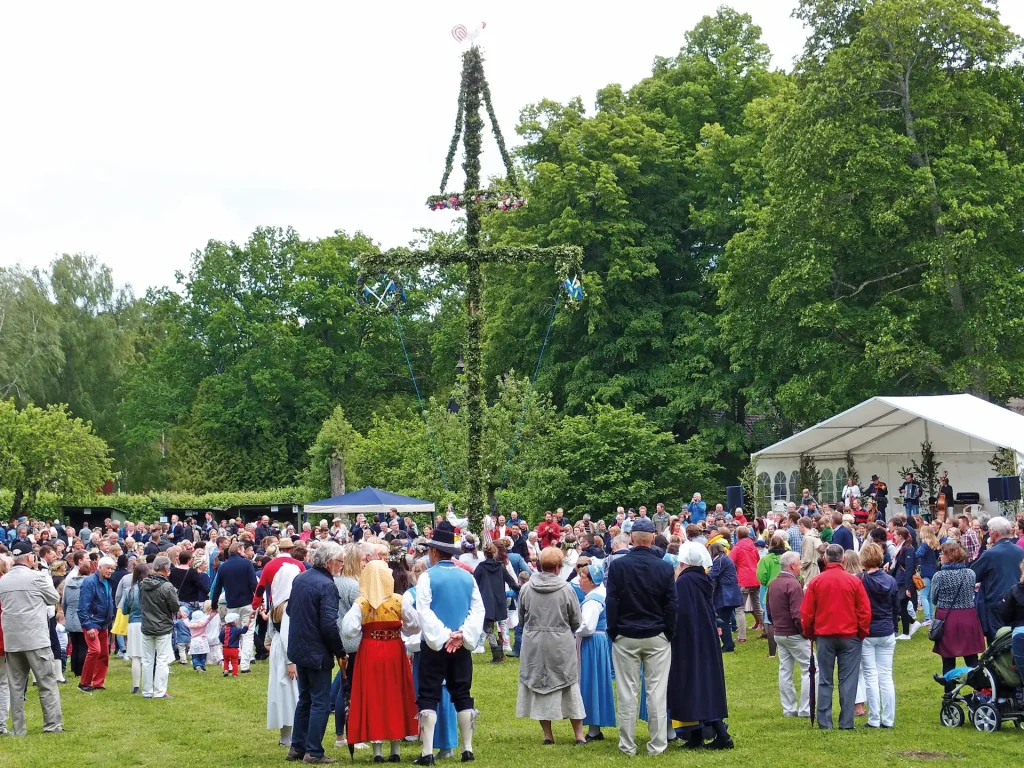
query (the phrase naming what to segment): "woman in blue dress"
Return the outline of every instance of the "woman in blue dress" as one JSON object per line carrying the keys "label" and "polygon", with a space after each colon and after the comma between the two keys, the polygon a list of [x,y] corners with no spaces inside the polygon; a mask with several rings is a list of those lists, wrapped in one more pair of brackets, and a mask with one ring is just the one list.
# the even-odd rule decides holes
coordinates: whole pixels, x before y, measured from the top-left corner
{"label": "woman in blue dress", "polygon": [[598,564],[579,569],[579,584],[585,595],[581,608],[582,614],[582,623],[576,633],[580,640],[580,687],[586,713],[582,723],[588,727],[585,741],[604,740],[601,727],[616,727],[615,705],[611,682],[612,658],[612,647],[606,631],[604,572]]}

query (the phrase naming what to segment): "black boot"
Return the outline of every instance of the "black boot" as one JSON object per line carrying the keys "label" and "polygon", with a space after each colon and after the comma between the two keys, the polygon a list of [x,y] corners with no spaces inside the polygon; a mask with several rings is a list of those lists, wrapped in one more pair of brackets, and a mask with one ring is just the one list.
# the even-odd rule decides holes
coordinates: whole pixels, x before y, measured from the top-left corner
{"label": "black boot", "polygon": [[504,654],[501,644],[491,648],[492,655],[492,659],[490,663],[494,664],[498,664],[503,663],[504,659]]}

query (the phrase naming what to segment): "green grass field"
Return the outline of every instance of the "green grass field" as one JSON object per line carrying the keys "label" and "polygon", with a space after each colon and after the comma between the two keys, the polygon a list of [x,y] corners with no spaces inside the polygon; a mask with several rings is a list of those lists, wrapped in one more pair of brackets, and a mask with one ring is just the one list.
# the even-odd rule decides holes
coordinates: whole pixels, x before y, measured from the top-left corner
{"label": "green grass field", "polygon": [[[31,768],[72,763],[78,768],[140,765],[173,768],[284,764],[285,749],[277,746],[277,733],[265,730],[266,663],[255,664],[253,673],[236,679],[222,677],[218,670],[202,675],[185,666],[174,665],[169,690],[174,700],[150,701],[130,695],[129,664],[113,658],[106,691],[84,695],[71,683],[61,686],[66,734],[42,736],[41,716],[34,688],[27,703],[30,735],[23,739],[0,739],[0,766]],[[805,720],[784,719],[777,699],[777,661],[766,658],[766,642],[752,640],[725,657],[732,731],[737,747],[732,752],[691,754],[673,746],[660,761],[700,766],[742,766],[775,765],[880,768],[912,764],[943,766],[1020,766],[1024,760],[1024,734],[1006,723],[1000,733],[981,734],[968,724],[956,730],[939,724],[940,688],[930,677],[940,667],[923,630],[911,641],[898,643],[896,661],[897,717],[895,730],[817,731]],[[606,729],[606,741],[574,747],[569,723],[556,724],[556,745],[543,747],[538,724],[514,718],[518,662],[509,659],[502,667],[485,664],[490,655],[477,655],[474,691],[481,714],[474,745],[478,764],[485,766],[556,766],[572,761],[590,766],[621,764],[628,759],[617,752],[614,729]],[[328,728],[328,754],[349,762],[348,751],[334,750],[333,719]],[[356,764],[372,765],[369,749],[356,752]],[[410,762],[418,753],[417,744],[406,745],[402,762]],[[637,730],[642,752],[647,730],[642,722]],[[457,759],[438,764],[457,765]]]}

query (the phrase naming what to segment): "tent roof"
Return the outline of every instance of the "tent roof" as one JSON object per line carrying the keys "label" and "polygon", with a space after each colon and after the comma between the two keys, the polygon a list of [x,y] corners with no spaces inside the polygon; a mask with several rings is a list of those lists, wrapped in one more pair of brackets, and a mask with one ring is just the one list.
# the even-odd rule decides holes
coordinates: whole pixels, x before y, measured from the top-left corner
{"label": "tent roof", "polygon": [[345,512],[350,514],[363,513],[382,513],[394,507],[401,514],[417,512],[433,512],[435,508],[434,503],[368,487],[363,489],[305,505],[306,513],[318,513],[329,514]]}
{"label": "tent roof", "polygon": [[904,397],[874,397],[852,408],[754,454],[758,458],[785,457],[802,455],[886,452],[884,440],[889,443],[904,442],[912,426],[923,421],[939,427],[934,436],[929,435],[936,453],[971,452],[971,442],[1024,452],[1024,416],[968,394]]}

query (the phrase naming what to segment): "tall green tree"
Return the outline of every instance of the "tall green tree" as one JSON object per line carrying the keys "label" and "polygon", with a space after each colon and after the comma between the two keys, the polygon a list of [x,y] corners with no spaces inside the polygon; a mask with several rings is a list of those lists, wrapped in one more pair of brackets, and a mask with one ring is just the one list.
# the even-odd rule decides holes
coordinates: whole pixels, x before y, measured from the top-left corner
{"label": "tall green tree", "polygon": [[734,366],[751,373],[747,394],[764,412],[776,412],[791,423],[813,423],[873,394],[969,391],[1001,401],[1021,392],[1024,297],[1024,158],[1022,154],[1024,73],[1013,57],[1019,41],[999,20],[993,4],[976,0],[868,0],[802,2],[798,14],[813,27],[796,92],[771,113],[760,160],[765,182],[763,193],[743,205],[746,226],[732,238],[717,277],[723,314],[720,323]]}
{"label": "tall green tree", "polygon": [[[652,75],[627,92],[613,84],[598,92],[594,114],[588,114],[579,98],[563,105],[547,101],[523,109],[519,132],[527,141],[520,153],[529,185],[529,208],[489,221],[490,237],[507,243],[577,243],[585,247],[585,303],[581,312],[558,314],[538,382],[570,413],[581,413],[593,399],[642,412],[681,439],[700,433],[708,439],[709,449],[735,463],[745,447],[746,406],[741,380],[731,369],[728,352],[716,337],[717,291],[707,277],[716,270],[727,241],[742,222],[735,218],[713,218],[703,212],[711,193],[698,171],[709,124],[732,136],[747,132],[746,107],[779,91],[786,77],[769,69],[770,54],[749,16],[724,7],[688,32],[678,56],[656,59]],[[530,371],[539,352],[558,285],[539,267],[518,275],[489,274],[488,362],[493,375],[510,367]]]}
{"label": "tall green tree", "polygon": [[20,404],[46,402],[47,394],[55,388],[57,379],[64,365],[64,353],[61,347],[60,324],[56,309],[49,298],[46,277],[38,270],[27,272],[17,267],[0,268],[0,398],[13,397]]}
{"label": "tall green tree", "polygon": [[71,415],[65,406],[49,406],[45,409],[31,404],[19,410],[12,400],[0,401],[0,483],[0,487],[13,491],[12,518],[31,512],[40,490],[63,496],[92,493],[112,476],[112,463],[106,443],[92,431],[91,425]]}

